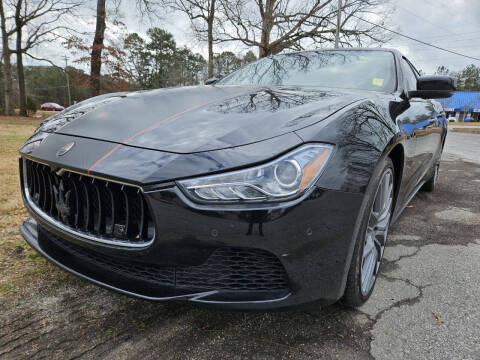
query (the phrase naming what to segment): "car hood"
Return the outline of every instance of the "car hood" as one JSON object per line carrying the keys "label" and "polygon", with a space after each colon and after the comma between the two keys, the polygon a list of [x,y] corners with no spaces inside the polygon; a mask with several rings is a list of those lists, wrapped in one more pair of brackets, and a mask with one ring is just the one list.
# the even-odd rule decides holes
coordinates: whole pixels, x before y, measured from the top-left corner
{"label": "car hood", "polygon": [[[171,89],[165,89],[117,95],[115,101],[105,102],[76,117],[57,130],[58,134],[87,138],[173,153],[184,154],[217,150],[245,145],[273,138],[308,126],[325,118],[344,107],[362,98],[362,93],[335,91],[317,88],[283,87],[222,86],[196,86]],[[70,110],[66,109],[62,116],[68,115]]]}

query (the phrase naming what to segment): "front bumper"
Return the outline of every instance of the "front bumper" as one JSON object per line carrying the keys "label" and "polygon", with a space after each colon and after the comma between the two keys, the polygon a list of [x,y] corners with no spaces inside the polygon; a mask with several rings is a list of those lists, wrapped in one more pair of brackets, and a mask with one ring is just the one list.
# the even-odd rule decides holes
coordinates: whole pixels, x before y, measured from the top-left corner
{"label": "front bumper", "polygon": [[[49,260],[67,271],[103,287],[129,295],[150,300],[182,300],[225,308],[245,310],[278,308],[316,301],[325,304],[333,303],[342,296],[352,253],[356,222],[363,199],[363,194],[334,191],[317,188],[301,201],[276,208],[251,210],[205,209],[194,208],[184,200],[175,185],[144,194],[153,214],[157,234],[152,244],[144,249],[129,249],[86,241],[53,226],[40,217],[25,203],[33,218],[26,221],[21,228],[21,233],[30,245]],[[173,279],[177,280],[178,269],[195,269],[207,263],[216,249],[250,249],[273,256],[284,270],[287,278],[286,287],[273,289],[235,290],[204,286],[198,287],[193,286],[179,287],[174,283],[151,282],[147,273],[143,279],[140,269],[136,277],[119,270],[119,264],[131,262],[145,266],[157,266],[174,269]],[[119,261],[107,271],[97,264],[87,261],[78,251],[90,254],[88,259],[100,257]],[[242,268],[238,268],[239,275],[245,276]]]}

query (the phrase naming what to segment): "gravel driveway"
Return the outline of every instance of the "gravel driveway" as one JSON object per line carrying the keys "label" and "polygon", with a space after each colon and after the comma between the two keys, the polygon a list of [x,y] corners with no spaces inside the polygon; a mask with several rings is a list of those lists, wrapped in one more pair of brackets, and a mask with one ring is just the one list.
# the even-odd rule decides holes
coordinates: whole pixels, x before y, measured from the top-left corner
{"label": "gravel driveway", "polygon": [[158,304],[127,298],[88,284],[69,275],[52,286],[44,287],[32,280],[32,291],[15,303],[0,301],[0,358],[11,359],[43,358],[50,359],[152,359],[156,358],[227,359],[247,358],[270,359],[288,358],[299,359],[480,359],[480,186],[480,135],[451,133],[448,137],[437,190],[433,194],[421,193],[416,196],[391,231],[382,273],[373,296],[362,308],[354,310],[335,305],[322,309],[314,305],[294,310],[265,313],[248,313],[207,310],[180,304]]}

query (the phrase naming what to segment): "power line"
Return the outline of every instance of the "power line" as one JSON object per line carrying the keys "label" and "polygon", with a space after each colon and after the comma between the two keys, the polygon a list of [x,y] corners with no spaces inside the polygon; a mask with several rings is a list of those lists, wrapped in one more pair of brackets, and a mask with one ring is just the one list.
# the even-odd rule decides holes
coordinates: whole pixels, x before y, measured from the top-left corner
{"label": "power line", "polygon": [[369,21],[352,14],[351,16],[370,24],[390,32],[403,37],[430,47],[435,48],[439,50],[451,53],[456,55],[475,60],[480,61],[480,58],[474,57],[456,52],[451,50],[445,49],[440,47],[412,37],[408,36],[396,31],[387,28],[383,26]]}
{"label": "power line", "polygon": [[472,34],[476,34],[480,33],[480,30],[476,30],[478,31],[472,31],[460,33],[456,33],[451,35],[441,35],[427,36],[428,39],[438,38],[442,38],[459,37],[465,35]]}
{"label": "power line", "polygon": [[[397,4],[397,7],[401,10],[410,14],[422,20],[438,29],[438,24],[436,24],[421,16],[407,9],[402,7]],[[444,31],[449,33],[453,35],[457,35],[455,33],[442,27],[441,29]]]}
{"label": "power line", "polygon": [[[423,51],[434,52],[439,53],[437,49],[415,44],[411,44],[400,42],[393,42],[392,45],[397,46],[403,46],[407,47],[412,50],[419,51]],[[462,51],[469,50],[470,56],[476,57],[478,54],[479,50],[473,47],[469,44],[458,44],[453,47],[455,47],[455,51]],[[445,54],[443,55],[450,56],[450,54],[449,54]]]}
{"label": "power line", "polygon": [[448,5],[443,2],[439,0],[435,0],[437,1],[437,4],[434,4],[432,3],[428,0],[424,0],[424,1],[433,6],[438,6],[438,2],[441,5],[445,6],[443,7],[448,7]]}
{"label": "power line", "polygon": [[[450,39],[442,41],[442,44],[449,43],[455,44],[461,42],[467,41],[478,40],[480,39],[480,37],[473,37],[475,38],[459,39]],[[416,46],[420,46],[422,45],[418,45]],[[471,45],[468,46],[472,47]]]}

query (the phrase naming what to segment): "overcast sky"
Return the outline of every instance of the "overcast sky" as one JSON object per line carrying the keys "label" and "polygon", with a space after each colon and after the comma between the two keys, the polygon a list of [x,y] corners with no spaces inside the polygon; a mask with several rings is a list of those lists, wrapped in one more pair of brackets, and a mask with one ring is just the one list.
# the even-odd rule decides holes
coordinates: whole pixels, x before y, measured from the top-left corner
{"label": "overcast sky", "polygon": [[[461,53],[480,58],[480,0],[391,0],[395,10],[390,19],[390,28],[409,36]],[[190,29],[188,19],[180,14],[168,15],[152,24],[146,19],[142,19],[137,15],[132,1],[124,0],[121,8],[122,20],[125,24],[128,32],[137,32],[143,35],[150,26],[157,26],[172,32],[179,46],[185,45],[195,52],[199,52],[206,57],[206,44],[199,43],[193,40]],[[433,73],[438,65],[444,65],[451,70],[459,70],[472,63],[480,67],[480,61],[465,58],[428,47],[410,40],[395,36],[393,40],[384,46],[399,49],[411,60],[416,67],[428,73]],[[51,59],[56,63],[60,64],[61,57],[65,54],[71,59],[75,57],[59,46],[50,44],[36,50],[37,54]],[[85,29],[93,32],[94,24],[89,17],[74,19],[78,24],[78,29]],[[245,48],[238,44],[227,46],[230,51],[245,52]],[[109,38],[115,38],[117,32],[114,26],[110,26],[107,30]],[[217,47],[213,50],[218,53],[226,49]],[[28,64],[39,64],[30,60]],[[258,49],[253,49],[256,54]]]}

